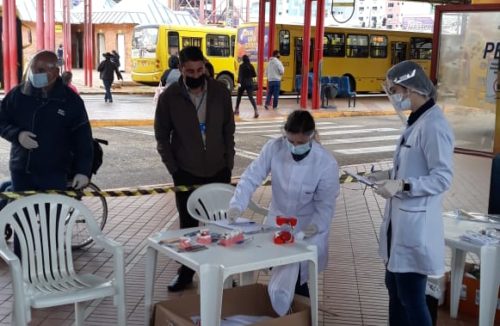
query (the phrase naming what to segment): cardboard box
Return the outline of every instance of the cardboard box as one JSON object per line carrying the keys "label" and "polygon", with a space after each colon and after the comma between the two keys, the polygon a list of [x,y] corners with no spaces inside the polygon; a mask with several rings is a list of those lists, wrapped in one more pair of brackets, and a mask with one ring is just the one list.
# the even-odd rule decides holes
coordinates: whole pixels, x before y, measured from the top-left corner
{"label": "cardboard box", "polygon": [[[461,313],[477,317],[479,316],[479,299],[480,297],[479,280],[467,273],[465,273],[463,279],[463,283],[460,295],[459,306],[459,315]],[[497,302],[497,309],[495,317],[495,325],[500,324],[500,290]],[[449,306],[450,298],[450,291],[448,290],[447,300]],[[448,283],[447,289],[450,289],[450,284]]]}
{"label": "cardboard box", "polygon": [[[311,325],[310,306],[302,300],[296,298],[292,303],[292,309],[293,313],[282,317],[277,316],[272,307],[267,290],[267,286],[262,284],[253,284],[224,290],[221,315],[223,317],[235,315],[244,315],[267,316],[275,318],[270,320],[254,324],[256,326],[304,326]],[[155,306],[154,319],[154,326],[192,326],[191,317],[200,315],[200,300],[199,295],[185,295],[176,299],[159,302]]]}

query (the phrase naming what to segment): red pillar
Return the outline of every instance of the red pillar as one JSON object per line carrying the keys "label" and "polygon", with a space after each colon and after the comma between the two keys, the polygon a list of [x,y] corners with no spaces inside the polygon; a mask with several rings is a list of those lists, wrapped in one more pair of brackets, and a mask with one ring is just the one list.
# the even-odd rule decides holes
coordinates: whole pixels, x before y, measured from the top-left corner
{"label": "red pillar", "polygon": [[204,0],[200,0],[199,3],[199,22],[200,24],[204,24],[205,23],[204,10]]}
{"label": "red pillar", "polygon": [[264,70],[264,52],[265,22],[265,0],[259,0],[259,8],[258,31],[258,64],[257,62],[258,67],[257,71],[258,79],[258,87],[257,91],[256,100],[257,105],[262,105],[263,90]]}
{"label": "red pillar", "polygon": [[267,55],[269,59],[271,57],[274,50],[275,38],[276,13],[276,0],[269,0],[270,4],[269,24],[268,39],[268,53]]}
{"label": "red pillar", "polygon": [[302,42],[302,69],[301,73],[302,79],[300,99],[300,106],[303,110],[307,108],[308,89],[308,78],[310,53],[310,40],[311,28],[310,24],[311,20],[311,10],[312,0],[305,0],[304,26],[304,32]]}
{"label": "red pillar", "polygon": [[85,85],[91,87],[92,87],[92,80],[93,58],[93,42],[92,19],[91,15],[92,11],[91,0],[84,0],[84,65]]}
{"label": "red pillar", "polygon": [[48,42],[49,43],[45,44],[46,49],[50,50],[51,51],[55,51],[56,47],[55,42],[55,0],[47,0],[47,5],[46,9],[48,13]]}
{"label": "red pillar", "polygon": [[9,14],[8,16],[10,1],[8,0],[3,0],[2,29],[2,40],[1,40],[3,44],[2,51],[3,58],[2,67],[4,73],[3,79],[4,77],[3,84],[5,92],[8,92],[11,88],[10,78],[9,59],[9,55],[10,51],[9,46],[10,45],[9,38]]}
{"label": "red pillar", "polygon": [[71,33],[70,10],[70,0],[63,0],[63,37],[64,39],[63,44],[63,48],[64,58],[63,56],[64,63],[64,67],[66,71],[71,71],[72,66],[72,62],[71,57],[72,59],[71,46]]}
{"label": "red pillar", "polygon": [[312,109],[319,109],[321,104],[320,103],[320,76],[322,72],[323,48],[324,25],[325,7],[325,0],[317,0],[317,14],[316,19],[315,42],[314,60],[313,67],[314,67],[313,74],[312,102]]}
{"label": "red pillar", "polygon": [[[9,26],[8,31],[9,53],[9,64],[8,68],[10,71],[10,88],[12,88],[18,84],[18,78],[17,73],[19,64],[17,55],[18,53],[17,40],[16,17],[16,0],[7,0],[10,2],[8,7],[8,11],[7,13]],[[4,17],[6,16],[4,13]]]}
{"label": "red pillar", "polygon": [[216,4],[216,0],[212,0],[212,20],[215,25],[217,22],[217,17]]}
{"label": "red pillar", "polygon": [[37,19],[36,24],[36,47],[37,51],[43,50],[45,48],[44,29],[44,0],[37,0],[36,5],[36,15]]}

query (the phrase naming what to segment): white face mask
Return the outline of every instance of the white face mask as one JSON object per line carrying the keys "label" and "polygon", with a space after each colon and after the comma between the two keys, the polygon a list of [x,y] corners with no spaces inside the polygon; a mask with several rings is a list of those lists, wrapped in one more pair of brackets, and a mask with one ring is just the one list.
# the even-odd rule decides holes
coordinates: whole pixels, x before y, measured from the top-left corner
{"label": "white face mask", "polygon": [[410,110],[411,108],[411,101],[409,97],[403,98],[403,94],[397,93],[399,94],[395,94],[389,95],[389,99],[396,111],[401,111]]}
{"label": "white face mask", "polygon": [[43,88],[47,86],[48,86],[48,77],[47,73],[30,73],[28,77],[29,77],[29,81],[30,81],[33,87],[38,88]]}

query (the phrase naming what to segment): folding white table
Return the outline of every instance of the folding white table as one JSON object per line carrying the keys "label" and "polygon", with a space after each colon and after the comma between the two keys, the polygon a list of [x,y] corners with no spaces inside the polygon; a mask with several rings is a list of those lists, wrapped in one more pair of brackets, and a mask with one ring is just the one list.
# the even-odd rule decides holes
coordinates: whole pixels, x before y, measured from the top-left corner
{"label": "folding white table", "polygon": [[[206,250],[195,252],[179,252],[175,249],[159,243],[161,239],[177,238],[187,233],[201,229],[199,228],[185,229],[160,232],[156,235],[148,238],[145,285],[145,325],[149,325],[152,307],[152,301],[158,252],[183,264],[196,271],[199,275],[200,311],[202,325],[219,326],[221,313],[223,287],[225,279],[230,275],[248,272],[281,265],[304,261],[309,261],[309,282],[311,313],[311,321],[313,326],[317,325],[318,312],[317,281],[317,248],[300,241],[285,245],[275,245],[272,240],[273,236],[272,232],[260,233],[249,235],[254,238],[242,244],[226,247],[213,244]],[[208,225],[203,228],[208,228],[213,232],[223,233],[228,231],[214,225]]]}
{"label": "folding white table", "polygon": [[489,326],[493,325],[497,303],[497,298],[500,281],[500,246],[496,245],[488,245],[482,246],[463,241],[458,238],[468,230],[477,231],[490,227],[500,228],[500,224],[491,224],[444,217],[445,235],[445,242],[447,246],[451,248],[452,253],[451,270],[451,278],[450,315],[453,319],[457,317],[460,295],[462,287],[465,260],[467,251],[477,254],[480,258],[480,307],[479,326]]}

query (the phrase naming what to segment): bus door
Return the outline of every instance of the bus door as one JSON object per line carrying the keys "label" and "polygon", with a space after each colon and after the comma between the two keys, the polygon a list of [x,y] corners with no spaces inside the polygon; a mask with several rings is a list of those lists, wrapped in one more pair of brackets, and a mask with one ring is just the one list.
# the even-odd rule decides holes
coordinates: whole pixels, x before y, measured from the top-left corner
{"label": "bus door", "polygon": [[391,65],[394,65],[399,63],[408,59],[408,54],[407,56],[408,50],[408,42],[391,42]]}
{"label": "bus door", "polygon": [[[302,71],[302,37],[296,37],[294,41],[295,45],[295,75],[301,75]],[[311,38],[310,44],[310,48],[309,67],[311,68],[312,66],[314,50],[314,38]]]}

